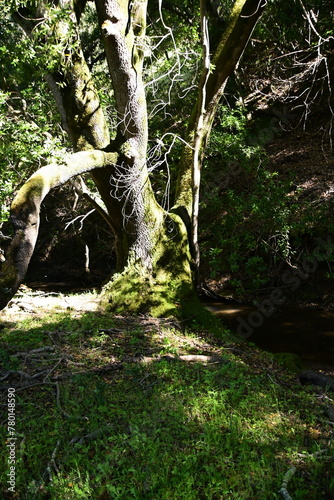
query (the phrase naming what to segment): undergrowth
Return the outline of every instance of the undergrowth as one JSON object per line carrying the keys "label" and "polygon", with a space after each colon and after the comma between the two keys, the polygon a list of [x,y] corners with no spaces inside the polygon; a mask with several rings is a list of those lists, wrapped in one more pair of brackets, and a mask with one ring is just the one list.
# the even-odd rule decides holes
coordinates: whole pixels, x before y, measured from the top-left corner
{"label": "undergrowth", "polygon": [[[333,404],[329,394],[302,387],[293,376],[277,365],[270,356],[248,344],[233,342],[225,333],[220,340],[197,328],[182,332],[177,323],[149,318],[111,317],[97,312],[53,311],[39,315],[9,310],[2,314],[0,354],[3,365],[1,381],[3,409],[1,439],[4,451],[1,455],[2,498],[35,499],[169,499],[250,499],[263,500],[278,498],[284,475],[293,465],[297,469],[287,488],[294,499],[328,499],[334,496],[333,427],[323,415],[327,406]],[[8,492],[6,483],[8,470],[6,407],[8,387],[16,387],[16,434],[15,493]]]}
{"label": "undergrowth", "polygon": [[[282,284],[282,275],[295,266],[301,267],[303,260],[314,258],[314,249],[319,246],[318,240],[333,240],[334,230],[331,220],[332,200],[311,196],[299,178],[297,169],[287,167],[283,175],[275,170],[264,147],[281,136],[283,132],[281,121],[288,127],[290,116],[274,109],[265,118],[251,119],[243,107],[230,108],[222,105],[211,136],[203,172],[203,186],[201,198],[200,227],[200,238],[203,261],[202,274],[216,280],[227,275],[234,295],[239,297],[254,296],[261,290]],[[330,249],[318,262],[327,273],[328,278],[333,278],[333,242]]]}

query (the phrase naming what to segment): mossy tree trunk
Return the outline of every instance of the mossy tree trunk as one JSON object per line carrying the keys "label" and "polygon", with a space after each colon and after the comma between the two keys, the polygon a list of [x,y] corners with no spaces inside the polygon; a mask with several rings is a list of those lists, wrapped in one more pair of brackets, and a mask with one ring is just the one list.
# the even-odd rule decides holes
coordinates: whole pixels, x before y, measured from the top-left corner
{"label": "mossy tree trunk", "polygon": [[180,164],[175,205],[187,210],[192,226],[192,238],[191,242],[196,269],[198,270],[200,257],[198,245],[198,219],[201,171],[206,147],[210,136],[212,125],[228,80],[236,68],[245,49],[255,26],[262,14],[267,0],[236,0],[232,10],[225,30],[222,35],[220,42],[214,54],[210,57],[210,41],[208,27],[208,21],[206,9],[206,0],[201,0],[201,24],[203,55],[203,68],[198,90],[198,96],[188,124],[186,139],[186,145],[183,151]]}
{"label": "mossy tree trunk", "polygon": [[[236,66],[262,8],[257,0],[237,0],[230,23],[211,62],[209,55],[209,41],[205,9],[205,0],[201,0],[204,63],[198,101],[190,118],[186,140],[192,146],[185,148],[179,171],[176,205],[170,213],[166,213],[157,202],[149,178],[147,164],[148,125],[144,83],[142,78],[143,52],[145,37],[147,0],[96,0],[97,13],[104,43],[118,119],[116,138],[110,141],[108,128],[91,75],[80,47],[79,31],[76,24],[85,2],[76,1],[76,14],[72,0],[44,2],[37,8],[16,13],[15,18],[29,36],[35,37],[40,25],[58,10],[67,13],[51,24],[53,35],[50,39],[64,44],[63,55],[52,72],[44,74],[59,108],[63,126],[71,139],[75,153],[62,165],[45,167],[34,174],[20,190],[12,205],[11,216],[15,231],[13,240],[0,271],[0,307],[4,307],[24,277],[38,234],[40,203],[49,190],[72,177],[86,171],[90,171],[106,207],[106,215],[115,237],[119,271],[104,288],[101,299],[104,307],[135,313],[146,312],[156,315],[180,315],[190,317],[199,304],[194,291],[189,236],[184,219],[177,215],[179,208],[186,210],[193,221],[193,241],[196,247],[199,177],[200,168],[211,127],[226,80]],[[49,39],[43,35],[45,43]]]}
{"label": "mossy tree trunk", "polygon": [[115,167],[117,159],[117,154],[94,150],[71,154],[63,163],[51,164],[43,167],[33,174],[17,193],[11,205],[11,219],[14,229],[14,236],[7,252],[5,260],[1,263],[0,274],[0,309],[4,308],[13,296],[24,279],[37,239],[40,219],[39,215],[41,203],[51,189],[63,184],[74,176],[99,168]]}
{"label": "mossy tree trunk", "polygon": [[[4,307],[16,291],[25,274],[38,234],[40,204],[49,190],[72,176],[90,170],[107,209],[109,221],[115,236],[119,272],[104,289],[103,302],[106,308],[110,307],[129,312],[149,311],[157,315],[177,313],[185,301],[194,299],[187,232],[181,219],[175,214],[168,215],[156,201],[149,179],[146,163],[148,132],[145,93],[142,79],[143,47],[146,18],[146,1],[103,1],[97,0],[96,4],[109,67],[118,119],[118,126],[115,140],[110,141],[109,133],[92,78],[79,45],[78,31],[72,29],[76,22],[73,6],[70,0],[66,0],[60,4],[46,2],[33,11],[24,10],[15,14],[15,18],[28,36],[36,36],[37,25],[41,24],[41,19],[50,20],[51,10],[66,9],[69,17],[60,16],[60,22],[52,24],[53,33],[59,42],[65,33],[70,33],[72,49],[68,50],[68,39],[66,46],[66,59],[63,65],[45,76],[59,108],[63,127],[70,137],[74,151],[83,151],[68,158],[66,164],[60,165],[57,180],[53,182],[51,173],[55,171],[54,165],[40,170],[21,188],[12,205],[11,216],[15,233],[0,274],[1,301],[0,307]],[[77,154],[88,155],[101,160],[81,168],[76,162]]]}

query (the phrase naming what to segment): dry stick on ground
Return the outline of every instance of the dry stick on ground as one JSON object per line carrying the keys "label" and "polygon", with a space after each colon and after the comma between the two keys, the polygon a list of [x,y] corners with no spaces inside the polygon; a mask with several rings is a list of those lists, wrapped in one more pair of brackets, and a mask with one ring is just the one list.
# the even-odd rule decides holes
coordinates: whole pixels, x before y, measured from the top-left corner
{"label": "dry stick on ground", "polygon": [[[43,369],[32,375],[22,370],[10,370],[3,375],[0,379],[0,382],[4,381],[10,376],[18,376],[23,377],[28,380],[33,381],[39,378],[44,377],[43,381],[46,381],[61,362],[65,360],[65,357],[60,357],[60,358],[49,360],[47,361],[56,361],[55,365],[50,369]],[[55,354],[55,347],[45,346],[47,347],[40,348],[25,352],[19,352],[9,357],[12,358],[24,358],[25,363],[29,359],[35,362],[43,362],[44,359],[41,360],[35,357],[36,355],[41,356],[46,358]],[[24,383],[17,386],[23,388],[30,387],[32,384],[24,384]]]}
{"label": "dry stick on ground", "polygon": [[5,391],[9,389],[7,388],[15,388],[16,391],[28,389],[32,388],[36,386],[45,385],[49,385],[53,386],[55,384],[54,383],[44,381],[46,382],[38,382],[24,385],[20,384],[16,384],[16,385],[12,383],[10,385],[4,386],[0,386],[0,391]]}
{"label": "dry stick on ground", "polygon": [[55,462],[55,458],[61,441],[59,440],[58,440],[54,449],[52,453],[51,458],[46,468],[46,472],[48,475],[49,481],[52,482],[52,475],[53,477],[52,468],[58,475],[59,471],[58,468]]}
{"label": "dry stick on ground", "polygon": [[23,371],[9,370],[0,378],[0,382],[4,381],[5,380],[11,375],[17,375],[21,377],[23,377],[29,380],[33,379],[34,377],[27,373]]}
{"label": "dry stick on ground", "polygon": [[227,364],[229,361],[218,355],[209,356],[205,355],[185,355],[175,356],[171,354],[166,354],[166,355],[154,357],[146,357],[144,356],[127,358],[123,361],[117,361],[89,370],[77,372],[70,372],[54,376],[52,379],[57,381],[69,378],[75,375],[84,375],[105,373],[109,371],[122,370],[126,364],[136,363],[137,364],[147,364],[164,360],[170,362],[179,361],[205,363],[222,363]]}
{"label": "dry stick on ground", "polygon": [[55,385],[56,389],[56,395],[57,405],[59,409],[63,416],[70,419],[81,420],[87,421],[89,420],[88,417],[76,416],[72,416],[67,413],[62,407],[60,401],[60,387],[58,382],[56,382],[52,385]]}
{"label": "dry stick on ground", "polygon": [[112,428],[112,426],[110,423],[105,426],[81,437],[79,436],[76,437],[72,439],[69,443],[69,445],[71,445],[75,443],[79,444],[83,444],[89,442],[98,438],[102,436],[108,432],[111,432]]}
{"label": "dry stick on ground", "polygon": [[[1,382],[5,380],[10,376],[18,376],[26,378],[28,380],[33,381],[39,378],[44,376],[44,382],[48,376],[50,372],[51,371],[47,369],[39,372],[33,375],[31,375],[23,371],[19,370],[10,370],[3,375],[0,379],[0,383]],[[30,387],[30,384],[26,384],[22,383],[24,384],[18,384],[17,386],[13,385],[12,386],[12,387],[19,388],[25,388]]]}
{"label": "dry stick on ground", "polygon": [[84,375],[95,374],[105,373],[109,371],[119,370],[123,369],[125,363],[121,362],[115,362],[113,363],[109,363],[106,365],[101,366],[103,367],[94,368],[90,370],[75,372],[69,372],[57,375],[52,378],[52,380],[58,381],[73,377],[74,376],[80,375],[80,376]]}
{"label": "dry stick on ground", "polygon": [[334,456],[330,455],[324,455],[331,452],[327,449],[322,449],[324,450],[320,450],[313,453],[306,453],[308,452],[298,453],[297,455],[302,458],[316,457],[320,458],[324,460],[332,460]]}
{"label": "dry stick on ground", "polygon": [[32,356],[30,355],[39,353],[37,354],[48,352],[53,352],[55,351],[55,347],[50,346],[46,346],[44,347],[25,352],[21,352],[15,353],[16,354],[10,356],[10,358],[25,357]]}

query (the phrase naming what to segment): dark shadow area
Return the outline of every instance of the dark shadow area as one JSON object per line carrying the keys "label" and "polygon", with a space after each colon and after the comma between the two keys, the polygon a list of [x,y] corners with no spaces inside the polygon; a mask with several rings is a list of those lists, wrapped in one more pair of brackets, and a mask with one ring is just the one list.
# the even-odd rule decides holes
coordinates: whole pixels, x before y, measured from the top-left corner
{"label": "dark shadow area", "polygon": [[274,353],[293,353],[298,355],[306,366],[334,371],[334,311],[287,306],[281,306],[270,314],[264,309],[268,317],[255,307],[234,304],[230,306],[225,304],[213,303],[207,307],[226,324],[232,331],[247,335],[247,339],[262,348]]}

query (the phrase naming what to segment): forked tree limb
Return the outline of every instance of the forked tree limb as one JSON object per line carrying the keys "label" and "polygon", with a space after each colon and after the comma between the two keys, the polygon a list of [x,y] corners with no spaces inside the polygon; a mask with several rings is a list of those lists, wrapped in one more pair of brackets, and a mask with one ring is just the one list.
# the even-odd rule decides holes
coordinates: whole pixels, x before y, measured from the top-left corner
{"label": "forked tree limb", "polygon": [[14,228],[14,236],[5,256],[5,261],[0,263],[0,310],[4,308],[15,294],[25,276],[37,240],[40,218],[40,207],[43,200],[50,190],[63,184],[74,176],[99,168],[115,165],[119,156],[115,153],[107,153],[97,150],[90,150],[71,154],[60,164],[51,164],[43,167],[34,173],[19,190],[12,203],[10,215],[10,219]]}

